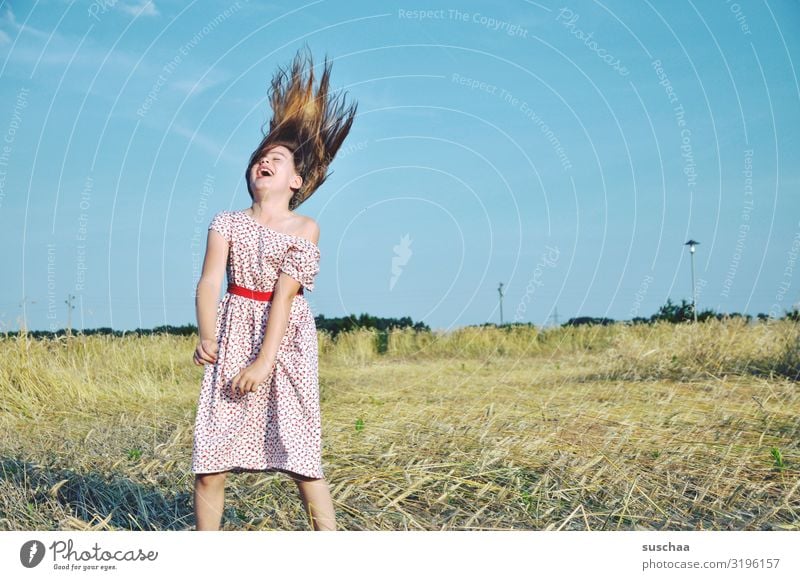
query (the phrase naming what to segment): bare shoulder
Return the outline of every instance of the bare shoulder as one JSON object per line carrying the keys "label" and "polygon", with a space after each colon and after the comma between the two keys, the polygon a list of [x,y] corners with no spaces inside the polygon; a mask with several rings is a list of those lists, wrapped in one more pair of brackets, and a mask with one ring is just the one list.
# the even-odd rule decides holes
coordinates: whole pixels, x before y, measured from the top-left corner
{"label": "bare shoulder", "polygon": [[298,235],[311,241],[315,244],[318,244],[320,233],[320,229],[318,223],[312,217],[299,215],[297,216],[299,225],[298,230]]}

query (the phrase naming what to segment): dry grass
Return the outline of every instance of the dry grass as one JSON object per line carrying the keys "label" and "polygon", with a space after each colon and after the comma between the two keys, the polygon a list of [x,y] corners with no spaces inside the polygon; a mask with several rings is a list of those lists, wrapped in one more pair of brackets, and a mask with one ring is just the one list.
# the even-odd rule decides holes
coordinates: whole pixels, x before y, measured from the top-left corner
{"label": "dry grass", "polygon": [[[439,336],[399,332],[390,335],[388,354],[377,354],[375,333],[364,331],[334,340],[320,332],[323,458],[341,529],[387,530],[392,529],[737,530],[800,529],[800,388],[798,384],[798,324],[787,321],[747,326],[736,320],[689,325],[584,327],[540,332],[530,329],[467,329]],[[114,338],[92,337],[55,341],[0,338],[3,360],[0,370],[0,530],[101,529],[181,530],[193,528],[191,454],[193,420],[202,370],[191,364],[194,339],[161,336]],[[309,529],[296,489],[285,475],[248,473],[229,476],[224,529]]]}

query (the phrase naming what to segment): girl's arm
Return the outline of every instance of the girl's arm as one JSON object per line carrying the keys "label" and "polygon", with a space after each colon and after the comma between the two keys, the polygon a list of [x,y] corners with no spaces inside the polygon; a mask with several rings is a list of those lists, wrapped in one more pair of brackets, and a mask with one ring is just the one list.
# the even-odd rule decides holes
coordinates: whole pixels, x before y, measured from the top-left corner
{"label": "girl's arm", "polygon": [[[244,393],[257,391],[260,385],[264,383],[273,373],[279,347],[287,330],[293,299],[302,284],[284,272],[281,272],[273,289],[272,301],[261,347],[254,361],[234,377],[231,382],[231,387],[234,392],[238,391]],[[305,237],[318,245],[319,233],[319,228],[315,221],[311,220]]]}
{"label": "girl's arm", "polygon": [[269,370],[273,367],[279,346],[287,329],[293,299],[300,287],[300,283],[284,273],[281,273],[273,290],[273,294],[263,342],[260,350],[255,361],[265,364]]}
{"label": "girl's arm", "polygon": [[[272,302],[262,345],[256,361],[266,364],[269,369],[273,367],[280,344],[287,329],[292,302],[301,285],[300,282],[285,273],[281,272],[273,290]],[[311,219],[309,229],[306,233],[306,238],[318,245],[319,235],[319,226]]]}
{"label": "girl's arm", "polygon": [[[196,298],[196,311],[200,343],[197,350],[196,357],[197,364],[204,364],[204,362],[213,362],[216,352],[216,312],[219,302],[219,297],[228,257],[229,249],[229,243],[218,231],[211,229],[208,232],[207,246],[202,273],[197,285]],[[206,355],[213,354],[212,358]],[[202,356],[204,350],[206,356]]]}

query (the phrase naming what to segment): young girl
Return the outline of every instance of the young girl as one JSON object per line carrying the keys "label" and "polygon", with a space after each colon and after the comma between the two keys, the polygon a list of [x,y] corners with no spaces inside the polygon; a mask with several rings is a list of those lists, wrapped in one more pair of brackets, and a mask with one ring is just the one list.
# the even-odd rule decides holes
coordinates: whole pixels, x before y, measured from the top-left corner
{"label": "young girl", "polygon": [[[245,175],[252,205],[246,210],[218,212],[211,222],[202,274],[197,287],[197,311],[199,338],[193,362],[205,366],[195,423],[191,472],[196,473],[194,499],[196,530],[218,530],[221,522],[226,472],[279,471],[288,474],[297,484],[302,502],[315,530],[335,530],[335,512],[321,464],[321,430],[318,375],[318,347],[315,321],[303,292],[312,291],[320,262],[319,227],[313,219],[293,213],[327,178],[326,170],[351,128],[357,108],[328,97],[330,70],[327,55],[316,96],[313,87],[313,62],[308,53],[309,78],[304,81],[302,56],[298,51],[288,76],[281,68],[273,78],[270,98],[273,111],[270,129],[252,155]],[[217,305],[223,274],[227,271],[228,291]]]}

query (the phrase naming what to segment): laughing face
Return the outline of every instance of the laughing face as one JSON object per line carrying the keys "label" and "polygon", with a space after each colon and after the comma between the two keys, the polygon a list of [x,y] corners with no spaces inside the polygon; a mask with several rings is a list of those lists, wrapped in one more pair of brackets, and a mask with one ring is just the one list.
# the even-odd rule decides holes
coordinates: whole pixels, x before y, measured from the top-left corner
{"label": "laughing face", "polygon": [[250,169],[250,180],[253,191],[276,191],[289,192],[299,189],[302,184],[302,177],[296,171],[292,152],[284,146],[278,145],[263,153]]}

